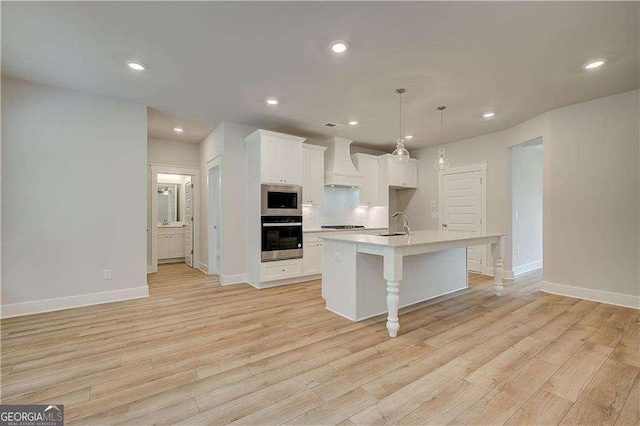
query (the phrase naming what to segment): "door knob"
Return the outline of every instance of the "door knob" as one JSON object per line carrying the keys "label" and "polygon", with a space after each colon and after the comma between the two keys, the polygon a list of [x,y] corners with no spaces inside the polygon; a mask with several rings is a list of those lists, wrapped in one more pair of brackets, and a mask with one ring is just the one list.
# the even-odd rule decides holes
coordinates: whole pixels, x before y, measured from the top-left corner
{"label": "door knob", "polygon": [[446,224],[441,224],[443,225],[441,226],[446,228],[448,225]]}

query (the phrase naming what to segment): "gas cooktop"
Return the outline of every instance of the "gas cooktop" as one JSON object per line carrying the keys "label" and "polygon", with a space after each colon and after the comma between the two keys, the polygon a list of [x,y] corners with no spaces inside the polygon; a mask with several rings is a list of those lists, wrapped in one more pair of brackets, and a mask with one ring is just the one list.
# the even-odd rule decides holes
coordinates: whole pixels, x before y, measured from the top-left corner
{"label": "gas cooktop", "polygon": [[365,228],[364,226],[356,225],[331,225],[327,226],[321,226],[321,228],[328,229],[358,229]]}

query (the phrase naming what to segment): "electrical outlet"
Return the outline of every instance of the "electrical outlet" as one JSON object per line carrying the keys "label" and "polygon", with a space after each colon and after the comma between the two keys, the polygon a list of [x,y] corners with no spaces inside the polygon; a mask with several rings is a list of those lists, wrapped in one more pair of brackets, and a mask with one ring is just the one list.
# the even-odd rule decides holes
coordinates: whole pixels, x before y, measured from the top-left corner
{"label": "electrical outlet", "polygon": [[112,270],[110,269],[107,269],[103,270],[103,279],[106,280],[110,280],[112,277]]}
{"label": "electrical outlet", "polygon": [[333,257],[335,262],[341,262],[342,260],[342,253],[338,252],[334,252]]}
{"label": "electrical outlet", "polygon": [[520,257],[520,253],[518,250],[516,253],[516,258],[519,259]]}
{"label": "electrical outlet", "polygon": [[519,214],[517,210],[515,213],[515,219],[517,220],[519,218]]}

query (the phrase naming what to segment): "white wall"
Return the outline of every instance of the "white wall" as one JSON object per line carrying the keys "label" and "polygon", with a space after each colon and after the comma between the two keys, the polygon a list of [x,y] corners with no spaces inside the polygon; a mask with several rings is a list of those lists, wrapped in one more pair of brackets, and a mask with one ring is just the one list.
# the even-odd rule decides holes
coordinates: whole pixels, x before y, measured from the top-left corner
{"label": "white wall", "polygon": [[[2,275],[2,316],[9,316],[147,295],[145,258],[147,139],[146,107],[7,78],[2,78]],[[112,280],[103,280],[103,269],[112,269]]]}
{"label": "white wall", "polygon": [[[449,143],[445,147],[452,165],[460,165],[487,160],[487,230],[511,232],[511,194],[510,179],[511,161],[507,148],[543,136],[543,211],[544,281],[562,286],[580,287],[584,297],[607,298],[607,294],[593,293],[598,290],[631,297],[608,300],[637,300],[640,293],[640,253],[638,236],[640,231],[639,134],[639,92],[636,90],[551,111],[501,132]],[[415,229],[437,229],[437,219],[430,219],[429,212],[438,209],[429,205],[430,200],[438,201],[437,174],[432,165],[438,146],[412,152],[412,156],[419,159],[419,188],[408,202],[407,211]],[[512,270],[511,239],[507,237],[505,247],[505,269]]]}
{"label": "white wall", "polygon": [[519,145],[511,148],[512,160],[512,234],[513,256],[513,272],[524,272],[538,268],[542,265],[543,253],[543,157],[543,142],[539,139],[533,144]]}
{"label": "white wall", "polygon": [[196,168],[200,167],[200,151],[199,144],[188,143],[184,142],[160,139],[148,138],[148,159],[150,164],[176,166]]}
{"label": "white wall", "polygon": [[207,180],[208,174],[208,163],[218,156],[222,155],[222,216],[221,220],[222,228],[221,245],[223,253],[221,269],[222,278],[232,280],[241,279],[246,273],[246,170],[245,145],[244,138],[253,132],[256,128],[229,122],[224,122],[217,126],[211,134],[200,144],[202,181],[201,180],[201,215],[202,219],[201,234],[201,247],[202,259],[208,259],[208,209],[209,205]]}

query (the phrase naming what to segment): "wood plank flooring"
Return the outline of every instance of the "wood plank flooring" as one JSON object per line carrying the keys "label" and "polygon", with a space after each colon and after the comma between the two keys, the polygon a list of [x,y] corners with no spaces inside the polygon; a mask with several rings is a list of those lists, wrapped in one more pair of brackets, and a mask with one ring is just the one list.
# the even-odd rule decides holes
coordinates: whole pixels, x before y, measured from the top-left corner
{"label": "wood plank flooring", "polygon": [[216,279],[180,264],[160,265],[158,274],[149,275],[150,298],[1,320],[1,399],[4,404],[39,403],[64,404],[68,424],[322,424],[640,424],[640,321],[636,310],[540,293],[537,273],[507,283],[503,297],[493,296],[491,278],[471,275],[469,289],[402,310],[400,336],[394,340],[387,337],[384,315],[355,324],[325,310],[319,281],[261,290],[245,285],[222,287]]}

